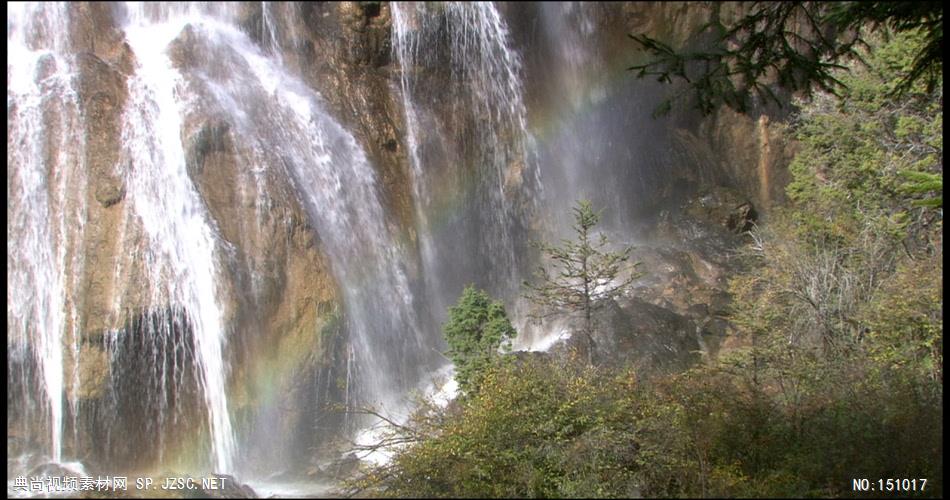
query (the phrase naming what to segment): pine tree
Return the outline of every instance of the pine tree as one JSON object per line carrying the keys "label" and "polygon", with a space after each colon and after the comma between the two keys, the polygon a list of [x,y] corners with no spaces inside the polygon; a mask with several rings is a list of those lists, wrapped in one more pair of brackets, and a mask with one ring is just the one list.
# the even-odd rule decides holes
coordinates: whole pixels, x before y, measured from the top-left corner
{"label": "pine tree", "polygon": [[580,200],[573,209],[575,222],[572,226],[576,234],[576,240],[563,240],[561,246],[555,246],[541,242],[538,246],[543,255],[550,263],[551,271],[540,265],[536,274],[537,284],[524,283],[527,298],[544,309],[539,317],[565,310],[572,313],[579,312],[583,314],[584,333],[588,342],[588,363],[592,364],[596,344],[593,337],[594,325],[593,314],[596,309],[628,288],[642,273],[635,272],[639,262],[629,263],[632,247],[627,247],[617,252],[607,252],[608,239],[604,234],[594,235],[593,231],[600,219],[600,212],[595,212],[589,200]]}
{"label": "pine tree", "polygon": [[651,57],[649,61],[629,67],[639,78],[654,76],[661,82],[672,83],[675,79],[685,81],[685,90],[662,102],[654,114],[664,114],[670,111],[674,100],[691,91],[701,112],[708,115],[724,104],[741,113],[750,112],[753,94],[782,107],[784,101],[775,94],[779,90],[810,93],[816,89],[837,95],[848,86],[840,78],[840,72],[851,58],[860,58],[859,49],[868,46],[867,35],[887,29],[900,33],[918,32],[924,39],[912,55],[911,62],[898,78],[892,95],[900,97],[913,90],[916,81],[926,83],[928,93],[942,84],[942,2],[887,2],[867,1],[863,2],[752,2],[745,15],[733,22],[724,24],[719,12],[722,5],[715,5],[711,20],[699,28],[695,36],[711,37],[711,45],[702,48],[678,49],[645,34],[628,34]]}
{"label": "pine tree", "polygon": [[476,391],[480,374],[498,354],[499,347],[506,349],[510,348],[510,341],[518,334],[509,321],[502,302],[492,300],[486,293],[470,285],[463,292],[457,304],[449,308],[449,317],[444,327],[444,334],[449,347],[448,355],[455,365],[456,369],[455,377],[461,391],[466,394],[471,394]]}

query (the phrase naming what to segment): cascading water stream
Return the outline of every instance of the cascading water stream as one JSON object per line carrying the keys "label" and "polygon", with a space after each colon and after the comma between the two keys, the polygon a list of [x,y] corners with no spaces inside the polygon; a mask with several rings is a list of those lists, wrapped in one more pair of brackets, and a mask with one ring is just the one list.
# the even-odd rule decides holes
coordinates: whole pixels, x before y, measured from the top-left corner
{"label": "cascading water stream", "polygon": [[627,71],[626,49],[615,47],[624,34],[606,26],[602,19],[620,14],[623,9],[619,4],[596,2],[556,2],[539,9],[536,35],[538,51],[532,70],[534,78],[541,83],[536,88],[533,102],[541,111],[536,127],[540,127],[538,155],[545,166],[544,212],[552,222],[547,229],[553,238],[570,237],[572,220],[570,208],[577,199],[590,199],[596,208],[603,210],[600,229],[628,235],[635,231],[639,213],[655,194],[654,188],[666,182],[665,176],[672,170],[668,160],[670,153],[663,120],[652,117],[652,109],[645,105],[663,93],[653,82],[637,80]]}
{"label": "cascading water stream", "polygon": [[429,329],[415,316],[418,309],[404,266],[409,257],[398,243],[384,212],[375,171],[354,137],[326,113],[321,97],[285,68],[280,61],[264,53],[250,38],[230,23],[212,17],[193,18],[179,40],[183,54],[195,48],[206,56],[200,60],[181,60],[188,94],[200,97],[200,111],[184,112],[186,122],[211,114],[227,121],[231,135],[241,138],[243,162],[274,171],[292,181],[329,258],[333,274],[341,285],[352,359],[347,355],[345,402],[348,406],[370,405],[393,414],[405,412],[405,393],[416,387],[431,367],[433,357],[427,348]]}
{"label": "cascading water stream", "polygon": [[[446,298],[471,281],[496,288],[498,293],[509,295],[516,291],[520,272],[519,258],[525,238],[524,229],[540,187],[539,171],[532,157],[532,140],[527,128],[519,57],[509,46],[507,27],[495,6],[491,2],[441,4],[435,7],[420,3],[391,3],[393,18],[393,49],[401,69],[401,86],[417,222],[420,228],[420,246],[430,290],[430,299],[439,311],[444,311]],[[441,189],[469,199],[468,215],[476,214],[479,219],[444,222],[447,202],[432,197]],[[426,82],[427,75],[443,70],[449,66],[448,87],[436,89]],[[451,103],[454,123],[440,122],[438,101]],[[457,270],[458,258],[479,261],[469,269]],[[450,239],[463,239],[466,251],[459,255]],[[442,227],[457,224],[453,230]],[[449,189],[444,183],[455,183]]]}
{"label": "cascading water stream", "polygon": [[261,2],[261,12],[262,34],[263,43],[267,49],[276,53],[276,57],[280,58],[280,44],[278,38],[278,29],[275,23],[273,12],[273,4],[269,2]]}
{"label": "cascading water stream", "polygon": [[[191,13],[171,16],[162,24],[139,23],[142,32],[127,32],[134,50],[157,61],[155,69],[162,68],[164,76],[153,76],[165,88],[152,90],[161,110],[171,106],[174,98],[185,122],[199,106],[189,101],[200,100],[202,113],[212,110],[229,121],[233,134],[251,146],[245,150],[247,162],[277,170],[292,178],[331,261],[334,274],[343,287],[345,309],[352,345],[354,364],[347,363],[347,405],[372,405],[396,413],[404,409],[402,399],[428,369],[424,328],[417,321],[410,285],[401,264],[406,259],[387,225],[373,169],[355,139],[324,112],[321,98],[282,67],[280,60],[267,56],[226,18]],[[172,145],[176,164],[175,173],[187,182],[182,145],[176,138],[183,125],[179,114],[144,116],[141,125],[167,120],[161,127],[174,133],[160,139]],[[204,61],[179,61],[185,68],[174,68],[162,51],[176,36],[180,43],[193,43],[208,55]],[[230,429],[227,420],[214,417],[217,407],[226,418],[226,399],[208,399],[216,454],[234,448],[230,438],[217,432]],[[213,258],[213,232],[197,227],[197,221],[186,219],[187,229],[198,232],[197,247],[191,250],[208,259]],[[196,330],[220,328],[220,313],[197,319]],[[215,342],[196,346],[208,359],[221,360]],[[198,285],[214,286],[209,274],[196,275]],[[149,49],[136,42],[147,40],[160,49]],[[223,384],[223,380],[207,377],[204,384]],[[356,390],[349,388],[350,379],[359,380]],[[175,194],[191,201],[191,194],[183,192]],[[202,310],[217,311],[211,303]],[[141,211],[153,215],[149,205]],[[144,191],[134,195],[149,199]],[[167,149],[153,146],[148,151]],[[202,331],[196,331],[196,338],[202,338]],[[213,365],[203,361],[202,368]]]}
{"label": "cascading water stream", "polygon": [[186,170],[185,153],[180,134],[183,109],[188,103],[182,97],[185,93],[183,80],[165,52],[170,42],[180,33],[188,18],[175,16],[163,22],[154,22],[146,16],[141,4],[130,4],[130,22],[125,28],[126,38],[137,58],[138,67],[129,84],[130,103],[123,121],[126,125],[122,140],[124,150],[132,167],[129,173],[130,196],[134,210],[149,237],[149,246],[146,250],[154,303],[168,302],[183,308],[194,331],[195,350],[208,417],[215,471],[230,471],[236,449],[227,403],[226,386],[227,369],[223,352],[227,340],[218,284],[218,263],[215,231],[209,223],[207,211]]}
{"label": "cascading water stream", "polygon": [[409,161],[413,176],[412,188],[415,212],[417,219],[420,253],[423,264],[426,268],[423,273],[429,298],[435,310],[443,310],[445,306],[444,298],[433,273],[427,272],[434,269],[436,251],[427,211],[432,203],[429,187],[422,166],[419,149],[419,142],[416,136],[419,126],[415,108],[412,102],[410,86],[411,80],[405,65],[415,60],[418,47],[409,33],[407,14],[398,4],[392,3],[394,49],[403,69],[400,75],[401,93],[406,123],[406,138],[409,155]]}
{"label": "cascading water stream", "polygon": [[[567,205],[575,197],[593,198],[595,194],[594,186],[605,183],[591,174],[596,168],[602,146],[588,129],[579,125],[596,101],[604,98],[604,91],[596,80],[604,71],[597,55],[587,40],[596,35],[586,6],[578,2],[558,2],[541,13],[543,32],[549,37],[554,57],[547,62],[552,73],[550,86],[554,89],[552,100],[557,109],[554,114],[565,118],[559,122],[562,129],[557,131],[557,139],[548,146],[555,152],[547,157],[551,170],[563,176],[563,182],[551,184],[549,212],[557,222],[552,230],[565,236],[570,234],[572,221]],[[598,203],[605,203],[603,197],[597,195]],[[612,206],[611,215],[620,207]]]}
{"label": "cascading water stream", "polygon": [[251,54],[246,60],[258,81],[256,88],[265,95],[275,96],[264,124],[245,123],[261,141],[274,151],[271,159],[284,166],[293,177],[329,255],[339,282],[343,283],[349,330],[355,344],[358,369],[362,376],[364,402],[391,406],[402,398],[403,392],[418,381],[420,366],[408,361],[425,359],[423,330],[415,317],[412,292],[401,263],[405,258],[386,223],[374,172],[364,153],[352,136],[326,114],[317,95],[268,60]]}
{"label": "cascading water stream", "polygon": [[27,412],[26,420],[35,419],[49,431],[49,457],[55,462],[61,462],[65,390],[64,347],[76,339],[75,309],[67,300],[76,266],[67,256],[67,249],[81,237],[83,215],[81,205],[75,202],[85,196],[85,178],[75,164],[81,163],[82,139],[78,133],[79,101],[75,87],[73,62],[64,35],[65,6],[61,4],[36,5],[19,4],[8,6],[8,164],[20,167],[8,172],[8,347],[12,363],[19,365],[35,362],[45,401],[40,415],[29,415],[36,402],[30,394],[17,403],[18,410]]}

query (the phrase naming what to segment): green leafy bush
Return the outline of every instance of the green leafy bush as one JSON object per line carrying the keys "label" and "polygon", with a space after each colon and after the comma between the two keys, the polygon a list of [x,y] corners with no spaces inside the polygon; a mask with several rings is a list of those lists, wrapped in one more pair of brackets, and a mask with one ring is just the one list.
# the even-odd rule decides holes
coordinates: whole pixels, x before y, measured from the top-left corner
{"label": "green leafy bush", "polygon": [[449,309],[449,317],[444,327],[444,334],[449,347],[448,355],[455,365],[455,378],[462,392],[467,394],[476,391],[481,374],[495,357],[499,354],[499,348],[510,349],[510,342],[517,334],[507,316],[503,304],[492,300],[485,292],[477,289],[473,286],[467,286],[463,292],[457,304]]}

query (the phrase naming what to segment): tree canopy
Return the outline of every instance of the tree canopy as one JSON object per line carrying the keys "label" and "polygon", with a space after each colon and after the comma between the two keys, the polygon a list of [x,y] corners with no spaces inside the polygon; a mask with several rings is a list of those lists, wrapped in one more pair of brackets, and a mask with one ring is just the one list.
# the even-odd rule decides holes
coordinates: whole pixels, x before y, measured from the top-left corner
{"label": "tree canopy", "polygon": [[754,2],[746,14],[733,23],[723,23],[717,11],[710,21],[698,30],[697,36],[710,42],[702,49],[675,49],[662,41],[643,34],[629,34],[631,38],[653,57],[646,62],[628,67],[640,77],[655,76],[659,81],[670,83],[675,79],[686,81],[686,89],[663,102],[656,111],[660,114],[670,111],[673,101],[692,91],[696,99],[696,106],[706,115],[724,104],[740,112],[748,112],[753,97],[783,105],[776,90],[809,93],[816,88],[836,95],[844,86],[836,70],[845,68],[849,58],[860,58],[856,48],[867,45],[864,36],[881,28],[902,32],[920,31],[924,39],[893,92],[903,94],[918,81],[925,81],[929,91],[938,83],[942,70],[942,2]]}
{"label": "tree canopy", "polygon": [[480,375],[498,354],[499,348],[510,348],[510,342],[517,334],[510,322],[502,303],[491,299],[486,293],[470,285],[465,288],[457,304],[449,308],[449,317],[444,327],[444,334],[449,347],[448,355],[455,365],[455,378],[462,393],[470,394],[476,391]]}

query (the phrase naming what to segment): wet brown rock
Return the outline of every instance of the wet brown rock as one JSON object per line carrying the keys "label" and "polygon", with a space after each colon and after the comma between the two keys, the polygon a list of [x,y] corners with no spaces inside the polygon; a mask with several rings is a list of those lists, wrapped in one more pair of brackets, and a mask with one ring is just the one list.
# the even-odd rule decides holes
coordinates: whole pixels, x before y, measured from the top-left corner
{"label": "wet brown rock", "polygon": [[[702,179],[714,178],[726,183],[763,210],[784,199],[784,187],[789,178],[787,166],[792,156],[792,146],[785,136],[783,125],[788,114],[789,104],[780,109],[771,104],[763,106],[755,105],[748,114],[739,113],[725,106],[706,116],[700,116],[682,99],[675,103],[671,118],[680,134],[685,133],[692,136],[690,148],[695,150],[692,165],[681,165],[690,175]],[[676,50],[702,49],[709,40],[709,32],[699,34],[699,29],[714,18],[726,24],[735,21],[748,11],[748,6],[738,3],[722,3],[709,5],[686,2],[643,3],[624,3],[622,20],[627,33],[644,34],[669,44]],[[649,56],[645,51],[638,51],[628,45],[630,64],[644,63]],[[669,96],[684,87],[681,81],[667,87]]]}
{"label": "wet brown rock", "polygon": [[[193,132],[186,139],[189,172],[222,237],[233,250],[228,266],[230,279],[222,280],[228,324],[237,325],[233,335],[237,348],[232,389],[232,404],[237,415],[255,411],[273,387],[257,387],[259,381],[272,378],[275,363],[283,366],[280,377],[274,381],[284,394],[291,394],[293,388],[304,384],[315,363],[323,362],[325,344],[319,333],[338,302],[338,289],[319,241],[319,236],[309,224],[297,192],[275,165],[265,171],[260,178],[255,178],[239,135],[227,122],[212,117],[185,126]],[[289,431],[302,416],[282,413],[279,421],[273,424]],[[298,406],[291,401],[284,405],[289,408]]]}
{"label": "wet brown rock", "polygon": [[741,194],[737,190],[722,186],[716,186],[703,190],[684,204],[684,215],[693,219],[706,226],[718,226],[737,233],[749,229],[745,227],[756,220],[757,214],[750,201]]}
{"label": "wet brown rock", "polygon": [[96,200],[105,207],[110,207],[123,198],[125,190],[119,164],[119,140],[121,136],[121,117],[127,94],[125,83],[125,76],[110,64],[91,53],[82,53],[77,56],[79,75],[79,94],[82,99],[86,129],[86,157]]}
{"label": "wet brown rock", "polygon": [[389,5],[384,6],[379,2],[340,2],[337,9],[345,31],[344,40],[346,60],[351,64],[381,66],[388,64],[390,51],[390,38],[388,29],[391,22]]}
{"label": "wet brown rock", "polygon": [[[78,304],[81,330],[88,334],[118,327],[123,318],[115,306],[134,308],[141,306],[141,293],[127,293],[125,289],[142,290],[143,274],[133,255],[127,248],[136,246],[140,236],[138,228],[132,227],[124,200],[127,189],[124,178],[127,166],[121,159],[122,116],[127,100],[127,81],[135,60],[116,23],[114,6],[107,3],[70,3],[70,40],[77,52],[78,88],[83,116],[87,192],[86,219],[82,236],[82,248],[72,251],[85,256],[79,288],[82,292]],[[101,373],[96,371],[89,376],[101,378]],[[99,382],[91,381],[93,387]]]}
{"label": "wet brown rock", "polygon": [[96,56],[123,73],[128,74],[132,72],[133,57],[122,32],[117,26],[117,5],[104,2],[76,2],[69,5],[71,21],[70,28],[70,42],[76,51],[82,53],[88,53]]}
{"label": "wet brown rock", "polygon": [[203,198],[222,236],[228,241],[238,242],[244,230],[252,231],[250,227],[257,218],[254,212],[258,187],[234,148],[234,142],[228,122],[211,117],[193,128],[197,129],[186,141],[186,168]]}
{"label": "wet brown rock", "polygon": [[[106,382],[109,374],[109,359],[107,354],[101,347],[88,343],[81,346],[79,360],[79,385],[78,390],[75,394],[82,399],[97,398],[101,397],[107,386]],[[67,392],[72,393],[72,389]]]}
{"label": "wet brown rock", "polygon": [[[288,449],[300,443],[280,441],[294,439],[301,429],[310,429],[302,403],[313,393],[312,384],[319,366],[331,363],[328,344],[338,340],[321,335],[339,305],[339,291],[317,233],[311,225],[299,193],[280,158],[274,151],[260,150],[242,134],[252,133],[222,108],[207,85],[208,77],[214,81],[216,73],[241,71],[247,64],[230,48],[212,43],[198,30],[188,25],[172,43],[169,51],[170,59],[188,83],[190,90],[200,96],[184,117],[182,134],[188,172],[223,243],[223,276],[218,285],[227,325],[232,325],[229,342],[233,356],[229,403],[236,426],[255,421],[255,414],[279,404],[278,416],[268,415],[269,424],[281,437],[267,442]],[[261,6],[243,8],[241,21],[252,33],[256,25],[260,39]],[[273,3],[269,15],[281,16],[294,13],[303,6]],[[295,32],[295,16],[280,21],[288,28],[280,32],[289,36]],[[254,453],[270,453],[268,445]],[[294,64],[292,53],[283,55]],[[282,396],[272,398],[275,390]]]}
{"label": "wet brown rock", "polygon": [[753,227],[758,215],[751,203],[745,202],[734,208],[730,213],[726,224],[728,228],[737,233],[741,233],[751,230]]}
{"label": "wet brown rock", "polygon": [[373,2],[341,2],[332,4],[306,3],[291,8],[283,7],[284,20],[293,26],[289,31],[298,37],[282,43],[285,59],[297,66],[304,79],[326,99],[330,113],[351,131],[366,152],[371,163],[377,170],[382,186],[383,201],[387,215],[408,242],[412,243],[413,210],[408,158],[405,151],[405,129],[401,104],[391,72],[391,37],[392,21],[389,4]]}
{"label": "wet brown rock", "polygon": [[705,6],[701,8],[688,2],[665,2],[651,3],[629,2],[622,5],[623,23],[629,32],[638,34],[645,33],[652,37],[659,38],[674,47],[681,48],[689,42],[697,28],[708,22],[711,9]]}
{"label": "wet brown rock", "polygon": [[728,180],[730,186],[738,190],[758,207],[764,210],[785,199],[784,188],[790,178],[787,168],[794,153],[794,144],[786,136],[781,115],[771,118],[766,114],[762,114],[757,118],[736,112],[724,107],[700,121],[694,133],[706,141],[714,158],[718,161],[721,178]]}

